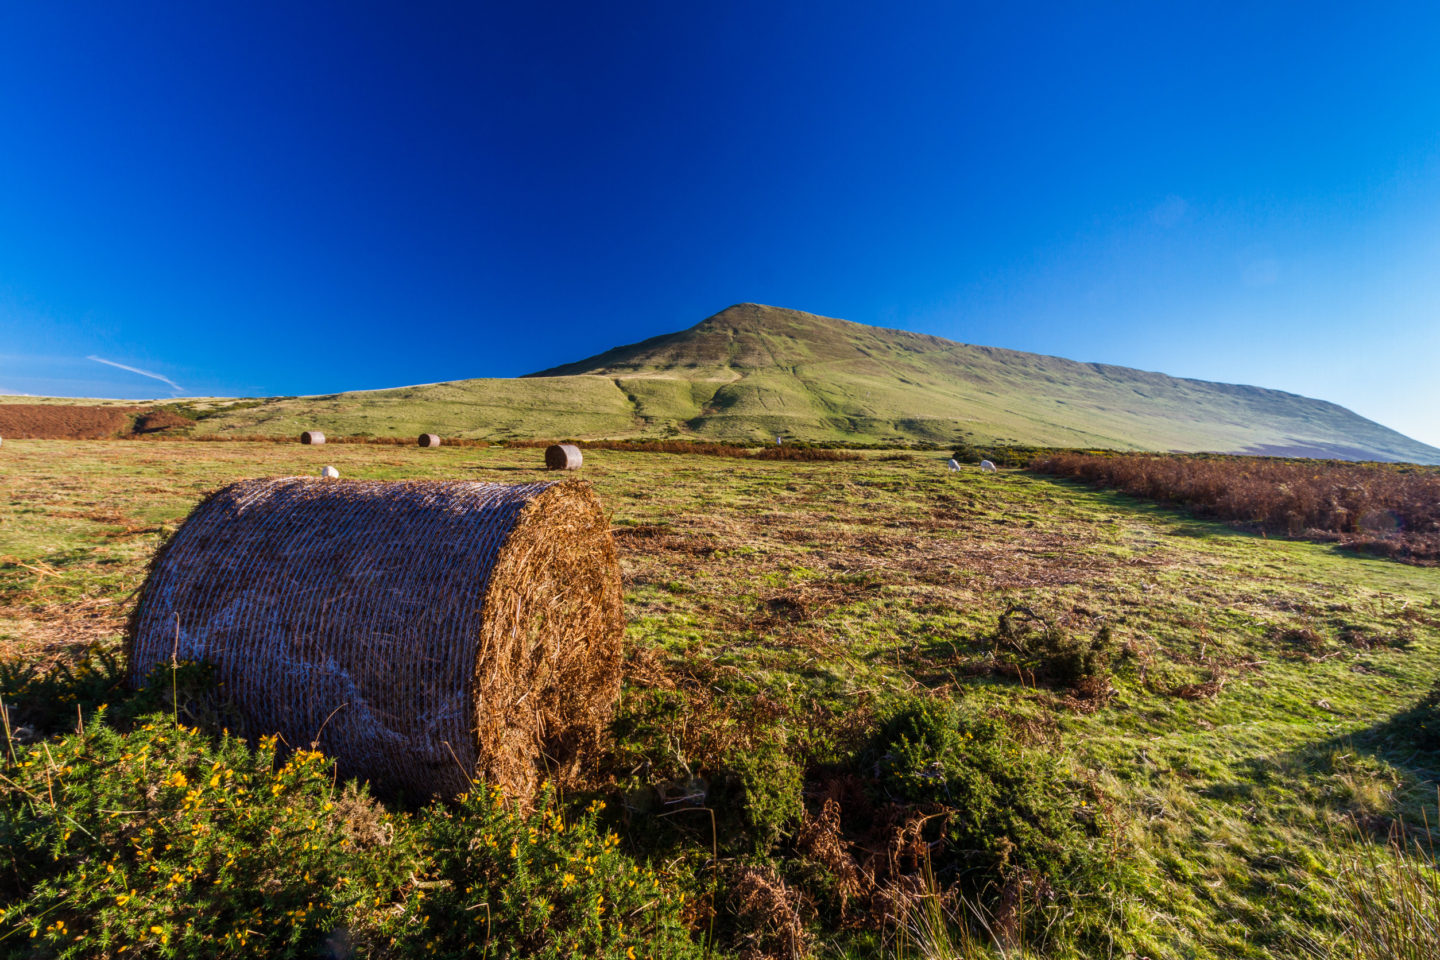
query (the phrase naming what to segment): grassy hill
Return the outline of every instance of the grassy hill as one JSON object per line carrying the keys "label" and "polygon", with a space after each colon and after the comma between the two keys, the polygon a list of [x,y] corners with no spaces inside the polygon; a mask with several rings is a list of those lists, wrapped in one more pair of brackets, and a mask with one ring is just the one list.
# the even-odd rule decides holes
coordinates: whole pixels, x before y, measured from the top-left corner
{"label": "grassy hill", "polygon": [[1440,452],[1332,403],[1269,389],[1184,379],[1126,368],[979,346],[756,304],[738,304],[690,328],[517,379],[481,379],[316,397],[284,398],[221,409],[200,423],[199,432],[290,434],[313,426],[337,434],[405,435],[427,431],[477,438],[564,436],[585,438],[678,435],[762,442],[777,435],[814,440],[953,442],[963,435],[977,441],[1131,449],[1242,452],[1266,454],[1440,462]]}

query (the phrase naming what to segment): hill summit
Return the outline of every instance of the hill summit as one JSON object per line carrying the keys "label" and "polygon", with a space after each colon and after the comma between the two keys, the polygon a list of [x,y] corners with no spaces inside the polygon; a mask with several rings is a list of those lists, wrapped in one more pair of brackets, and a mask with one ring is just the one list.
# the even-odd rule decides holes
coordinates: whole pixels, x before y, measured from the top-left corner
{"label": "hill summit", "polygon": [[950,441],[963,434],[979,440],[1126,449],[1199,450],[1262,454],[1440,462],[1440,451],[1331,403],[1271,389],[1178,378],[1128,368],[965,344],[933,336],[870,326],[762,304],[741,302],[688,329],[612,349],[593,357],[529,375],[533,377],[601,376],[614,379],[636,405],[638,414],[659,413],[688,393],[694,410],[683,410],[685,426],[707,436],[755,439],[774,434],[816,438],[858,437]]}
{"label": "hill summit", "polygon": [[867,442],[1004,443],[1139,450],[1204,451],[1440,463],[1440,452],[1334,404],[1275,390],[1183,379],[1126,368],[973,345],[753,303],[731,306],[687,329],[609,350],[596,356],[515,379],[479,379],[320,396],[215,403],[196,426],[196,433],[292,435],[314,427],[334,435],[414,436],[419,433],[490,439],[571,437],[583,439],[680,436],[739,442],[772,442],[776,435],[805,440]]}

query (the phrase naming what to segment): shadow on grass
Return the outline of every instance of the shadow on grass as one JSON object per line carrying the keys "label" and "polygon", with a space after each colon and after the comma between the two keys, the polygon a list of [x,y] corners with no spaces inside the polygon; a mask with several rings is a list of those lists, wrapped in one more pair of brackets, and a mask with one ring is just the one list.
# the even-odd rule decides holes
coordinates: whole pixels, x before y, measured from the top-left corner
{"label": "shadow on grass", "polygon": [[1436,798],[1440,783],[1440,681],[1434,688],[1415,703],[1370,728],[1313,742],[1277,756],[1253,758],[1240,766],[1241,776],[1235,782],[1214,784],[1201,791],[1212,799],[1253,809],[1274,802],[1280,794],[1298,789],[1310,803],[1348,819],[1377,838],[1385,838],[1397,827],[1418,835],[1437,829]]}

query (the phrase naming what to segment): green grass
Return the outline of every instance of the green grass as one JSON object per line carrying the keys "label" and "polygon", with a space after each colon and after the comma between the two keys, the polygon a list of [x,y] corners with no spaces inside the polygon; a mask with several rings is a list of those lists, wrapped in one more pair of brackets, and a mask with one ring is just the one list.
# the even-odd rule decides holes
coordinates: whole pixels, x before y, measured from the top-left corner
{"label": "green grass", "polygon": [[[894,931],[851,901],[841,922],[835,882],[800,839],[789,778],[800,771],[806,817],[819,817],[822,794],[840,796],[839,826],[847,842],[861,842],[868,826],[839,786],[889,711],[917,696],[940,697],[1007,726],[1020,746],[1059,758],[1056,793],[1100,811],[1120,875],[1033,946],[1056,956],[1299,957],[1342,936],[1347,901],[1339,877],[1372,840],[1332,829],[1350,816],[1382,835],[1387,823],[1435,821],[1436,754],[1421,751],[1394,722],[1440,677],[1440,570],[1359,557],[1320,544],[1257,537],[1108,492],[1023,473],[946,473],[943,454],[847,463],[774,463],[588,450],[585,471],[611,514],[626,580],[627,674],[612,753],[593,772],[593,791],[627,814],[617,826],[629,855],[675,865],[704,898],[692,920],[703,935],[713,906],[721,952],[760,937],[724,891],[756,859],[815,904],[807,920],[815,956],[887,956]],[[328,462],[352,478],[460,477],[518,483],[540,477],[538,450],[232,443],[7,441],[0,481],[0,658],[36,662],[72,658],[92,643],[113,648],[152,550],[206,491],[238,477],[315,473]],[[1015,604],[1029,607],[1066,634],[1088,638],[1107,625],[1117,650],[1109,697],[1092,701],[995,670],[999,616]],[[708,816],[657,818],[649,796],[701,779],[717,818],[714,838]]]}

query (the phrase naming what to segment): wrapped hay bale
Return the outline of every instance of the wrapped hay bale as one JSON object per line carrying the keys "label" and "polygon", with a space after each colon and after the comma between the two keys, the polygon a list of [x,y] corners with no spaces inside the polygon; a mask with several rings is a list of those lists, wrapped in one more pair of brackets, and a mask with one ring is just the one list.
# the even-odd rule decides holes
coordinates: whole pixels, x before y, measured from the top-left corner
{"label": "wrapped hay bale", "polygon": [[568,470],[581,468],[583,461],[583,456],[580,449],[575,444],[556,444],[548,447],[545,452],[545,461],[548,469],[557,470],[561,469]]}
{"label": "wrapped hay bale", "polygon": [[438,435],[428,433],[419,435],[418,442],[419,446],[428,448],[439,447],[441,444],[441,439]]}
{"label": "wrapped hay bale", "polygon": [[326,440],[324,433],[319,431],[306,431],[301,434],[300,440],[302,444],[311,444],[315,445],[324,444]]}
{"label": "wrapped hay bale", "polygon": [[597,498],[583,481],[541,482],[517,486],[465,481],[352,481],[342,484],[307,478],[244,480],[204,500],[156,558],[135,613],[127,649],[129,679],[136,684],[173,657],[211,662],[247,737],[279,732],[292,747],[318,742],[346,775],[370,779],[379,789],[452,796],[469,788],[470,777],[496,784],[522,799],[532,793],[543,769],[567,778],[608,717],[619,689],[622,620],[620,574],[613,541]]}

